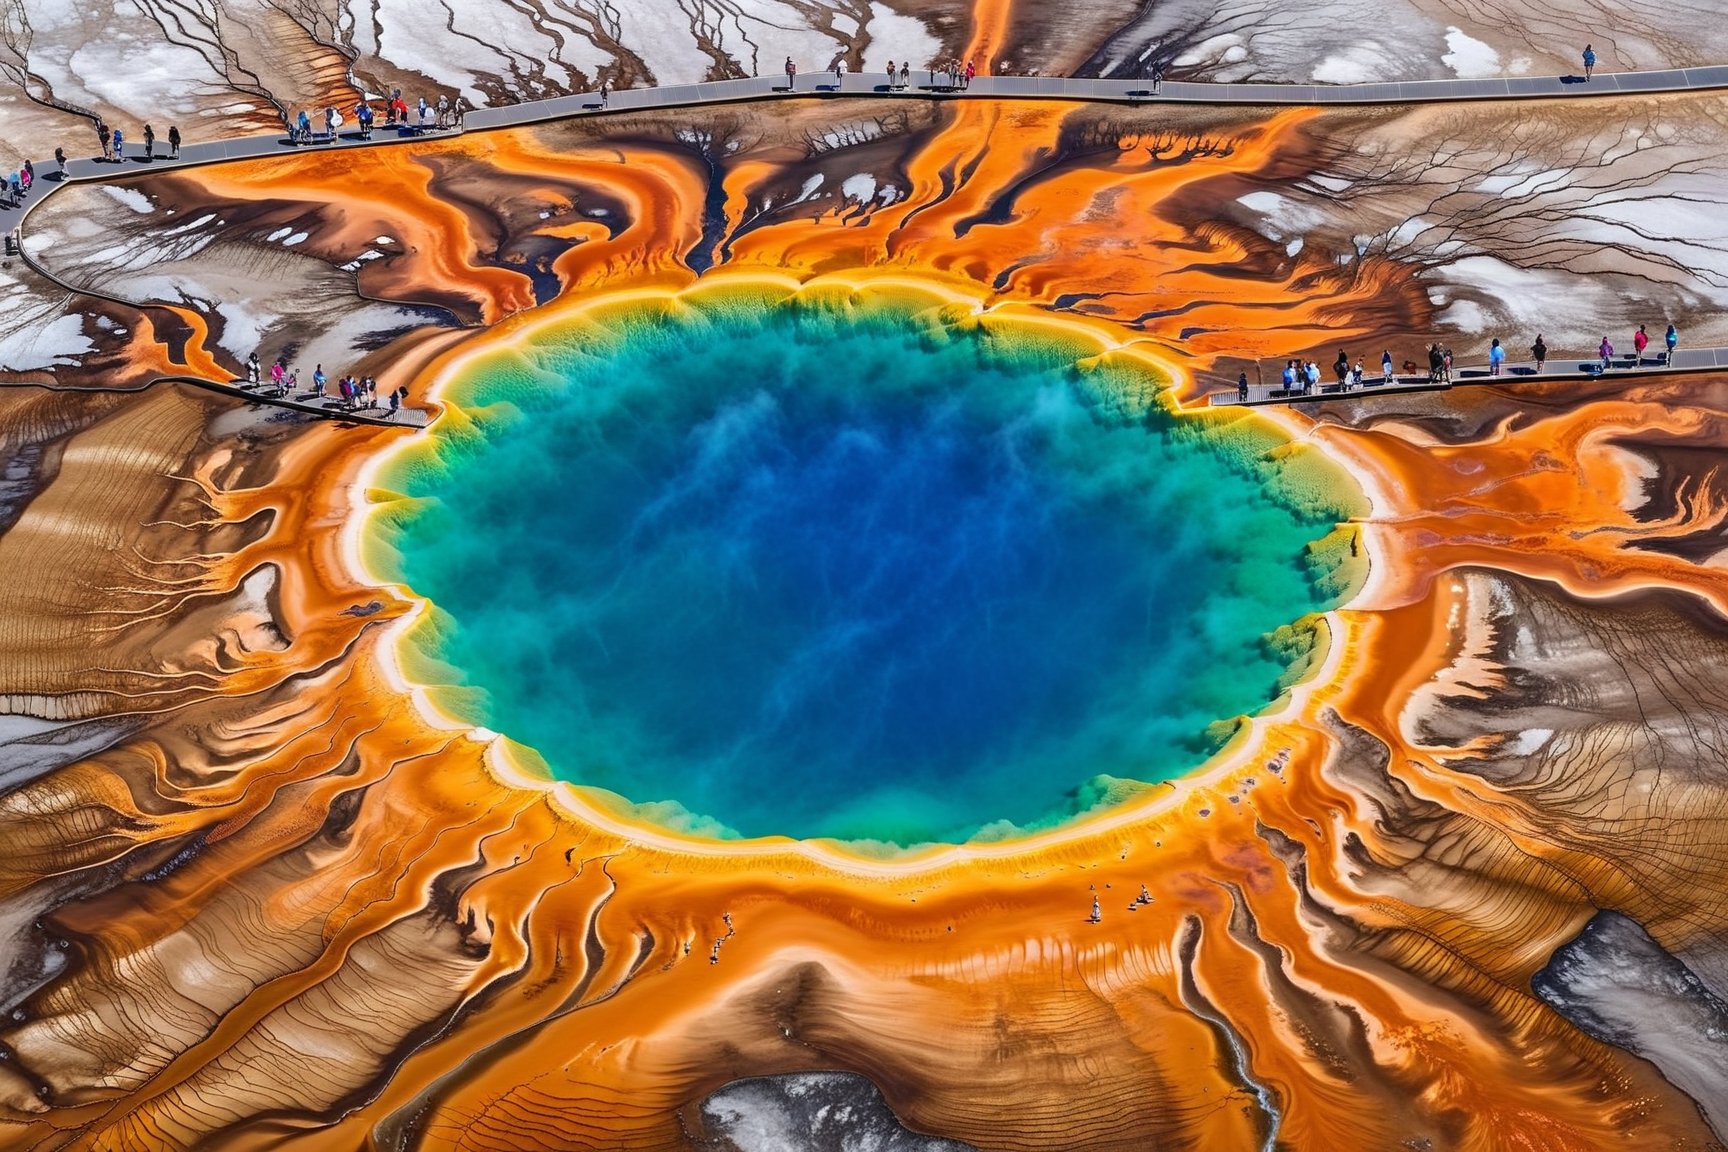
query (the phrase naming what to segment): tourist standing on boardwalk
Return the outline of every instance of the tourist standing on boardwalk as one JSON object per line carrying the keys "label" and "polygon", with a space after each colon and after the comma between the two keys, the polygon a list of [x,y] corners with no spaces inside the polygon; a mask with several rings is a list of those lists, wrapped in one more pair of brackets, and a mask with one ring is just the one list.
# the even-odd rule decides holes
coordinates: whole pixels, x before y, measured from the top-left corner
{"label": "tourist standing on boardwalk", "polygon": [[1390,350],[1386,348],[1383,352],[1382,363],[1383,383],[1389,385],[1394,382],[1394,363]]}
{"label": "tourist standing on boardwalk", "polygon": [[1498,377],[1501,373],[1501,368],[1505,358],[1505,351],[1498,338],[1493,338],[1489,352],[1489,375]]}
{"label": "tourist standing on boardwalk", "polygon": [[246,375],[248,384],[255,385],[259,382],[260,370],[260,363],[257,354],[253,351],[248,360],[246,366]]}
{"label": "tourist standing on boardwalk", "polygon": [[112,159],[111,144],[111,135],[108,126],[98,118],[96,129],[100,142],[103,161]]}
{"label": "tourist standing on boardwalk", "polygon": [[965,65],[964,72],[964,77],[965,87],[969,88],[970,83],[977,73],[975,64],[972,60],[968,60]]}
{"label": "tourist standing on boardwalk", "polygon": [[1593,50],[1592,46],[1587,44],[1583,52],[1582,56],[1584,68],[1584,78],[1587,82],[1591,79],[1594,67],[1596,63],[1596,55]]}
{"label": "tourist standing on boardwalk", "polygon": [[1288,394],[1294,391],[1296,387],[1296,361],[1292,360],[1286,362],[1282,374],[1282,382],[1284,391]]}
{"label": "tourist standing on boardwalk", "polygon": [[152,125],[146,123],[143,128],[143,136],[145,147],[145,156],[147,160],[153,161],[154,157],[154,151],[155,135]]}
{"label": "tourist standing on boardwalk", "polygon": [[1532,356],[1535,364],[1535,371],[1539,374],[1543,371],[1548,350],[1543,335],[1539,333],[1531,349]]}
{"label": "tourist standing on boardwalk", "polygon": [[1599,346],[1598,352],[1600,360],[1600,372],[1606,372],[1611,366],[1612,358],[1614,354],[1614,349],[1608,337],[1604,336]]}
{"label": "tourist standing on boardwalk", "polygon": [[795,91],[796,77],[796,65],[791,56],[787,56],[784,67],[788,83],[788,92]]}
{"label": "tourist standing on boardwalk", "polygon": [[181,135],[177,127],[171,125],[168,134],[168,139],[170,150],[170,158],[177,160],[181,142]]}
{"label": "tourist standing on boardwalk", "polygon": [[1341,391],[1347,386],[1350,367],[1350,362],[1347,352],[1341,349],[1333,367]]}
{"label": "tourist standing on boardwalk", "polygon": [[327,378],[320,363],[316,365],[312,380],[313,380],[314,396],[320,398],[324,395]]}
{"label": "tourist standing on boardwalk", "polygon": [[1670,323],[1667,327],[1665,335],[1666,355],[1666,363],[1669,367],[1673,367],[1673,357],[1679,341],[1679,336],[1676,326]]}
{"label": "tourist standing on boardwalk", "polygon": [[887,86],[890,91],[894,90],[896,84],[897,70],[896,62],[889,60],[887,67]]}
{"label": "tourist standing on boardwalk", "polygon": [[112,136],[113,142],[113,157],[116,162],[124,163],[123,136],[123,131],[117,128],[113,132]]}
{"label": "tourist standing on boardwalk", "polygon": [[63,179],[65,174],[65,154],[62,147],[56,147],[54,154],[58,170],[58,175]]}
{"label": "tourist standing on boardwalk", "polygon": [[1161,65],[1156,65],[1153,70],[1152,77],[1152,96],[1159,96],[1161,93],[1161,88],[1163,80],[1163,70]]}
{"label": "tourist standing on boardwalk", "polygon": [[909,85],[909,61],[903,61],[901,65],[900,74],[900,87],[905,90]]}
{"label": "tourist standing on boardwalk", "polygon": [[1645,325],[1640,324],[1633,338],[1633,344],[1635,351],[1637,364],[1642,365],[1643,354],[1649,343],[1649,338],[1647,334]]}
{"label": "tourist standing on boardwalk", "polygon": [[1247,377],[1245,371],[1241,371],[1237,382],[1239,402],[1246,402],[1249,395],[1249,386]]}
{"label": "tourist standing on boardwalk", "polygon": [[839,90],[842,85],[844,76],[847,69],[845,58],[841,55],[836,57],[833,65],[834,83],[835,90]]}
{"label": "tourist standing on boardwalk", "polygon": [[1321,372],[1316,361],[1309,361],[1306,367],[1306,384],[1305,393],[1312,394],[1317,390],[1321,379]]}

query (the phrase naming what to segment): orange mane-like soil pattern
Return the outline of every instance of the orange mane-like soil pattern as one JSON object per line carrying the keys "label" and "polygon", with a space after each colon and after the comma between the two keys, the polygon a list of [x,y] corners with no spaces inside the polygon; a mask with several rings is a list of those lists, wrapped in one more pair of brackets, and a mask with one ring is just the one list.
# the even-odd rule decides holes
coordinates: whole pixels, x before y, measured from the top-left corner
{"label": "orange mane-like soil pattern", "polygon": [[[1636,518],[1628,494],[1641,472],[1616,437],[1721,438],[1721,398],[1684,407],[1659,388],[1554,398],[1545,411],[1484,419],[1485,434],[1447,442],[1420,401],[1357,426],[1324,416],[1255,417],[1273,455],[1320,451],[1358,477],[1373,504],[1349,536],[1368,581],[1335,613],[1308,677],[1199,772],[1033,837],[886,856],[794,841],[707,842],[632,823],[519,770],[489,734],[452,730],[418,705],[395,660],[397,633],[420,607],[408,590],[380,585],[356,563],[356,520],[387,495],[366,488],[396,432],[315,426],[248,458],[214,439],[180,447],[190,480],[150,508],[119,507],[116,532],[158,522],[152,547],[198,554],[200,588],[239,590],[266,573],[268,590],[222,612],[206,684],[120,742],[3,797],[7,892],[56,874],[111,866],[120,878],[53,911],[49,927],[75,957],[4,1029],[0,1093],[17,1146],[666,1149],[697,1142],[701,1098],[737,1078],[825,1068],[866,1073],[908,1125],[986,1148],[1586,1149],[1706,1146],[1698,1110],[1647,1063],[1589,1038],[1532,994],[1531,977],[1600,907],[1621,907],[1679,946],[1703,899],[1641,884],[1698,833],[1687,812],[1643,838],[1648,870],[1599,835],[1605,805],[1557,785],[1472,772],[1505,738],[1459,741],[1421,720],[1493,685],[1493,579],[1589,599],[1659,587],[1724,610],[1720,570],[1644,544],[1719,526],[1721,505],[1702,498],[1653,523]],[[316,216],[309,252],[343,253],[388,227],[400,252],[357,273],[369,296],[441,299],[484,331],[429,363],[414,398],[477,345],[509,338],[543,306],[525,262],[542,258],[566,301],[767,279],[791,291],[862,292],[912,283],[979,313],[1038,318],[1148,357],[1187,399],[1222,356],[1283,358],[1421,314],[1411,271],[1387,260],[1289,254],[1212,207],[1297,149],[1313,111],[1244,115],[1201,131],[1063,103],[971,101],[941,107],[905,157],[892,195],[785,207],[811,157],[777,145],[726,161],[716,196],[689,145],[605,128],[475,134],[423,146],[245,162],[164,181],[174,195]],[[0,542],[23,565],[59,557],[49,496],[94,479],[125,433],[110,416],[73,437],[50,492]],[[226,402],[159,392],[139,407],[164,421],[202,419]],[[989,59],[1008,25],[1006,3],[985,3],[968,53]],[[207,328],[195,325],[186,366],[212,371]],[[248,525],[224,550],[200,551],[201,531]],[[707,246],[720,255],[700,276],[689,258]],[[1508,406],[1495,391],[1457,405]]]}

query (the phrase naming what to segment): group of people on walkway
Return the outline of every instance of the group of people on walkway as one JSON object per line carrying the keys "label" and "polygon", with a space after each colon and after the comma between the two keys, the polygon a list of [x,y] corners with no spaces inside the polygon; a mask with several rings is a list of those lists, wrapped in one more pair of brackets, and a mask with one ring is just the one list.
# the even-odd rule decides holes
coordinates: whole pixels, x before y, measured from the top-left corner
{"label": "group of people on walkway", "polygon": [[[1296,358],[1285,361],[1281,381],[1284,396],[1311,395],[1320,389],[1322,372],[1317,362]],[[1451,348],[1435,340],[1427,350],[1427,382],[1438,384],[1451,384],[1455,356]],[[1331,368],[1339,391],[1363,387],[1365,370],[1361,357],[1353,361],[1348,352],[1341,349]],[[1623,366],[1631,369],[1646,363],[1646,353],[1653,342],[1646,325],[1640,324],[1632,338],[1633,355]],[[1653,363],[1671,366],[1679,343],[1678,326],[1669,323]],[[1488,353],[1488,376],[1501,376],[1507,360],[1506,347],[1499,338],[1492,339]],[[1611,340],[1604,335],[1597,350],[1597,362],[1592,369],[1599,375],[1612,369],[1616,352]],[[1534,374],[1544,372],[1549,350],[1544,335],[1538,334],[1530,349]],[[1392,352],[1388,347],[1381,356],[1381,379],[1375,382],[1390,385],[1399,382]],[[1246,403],[1251,392],[1246,372],[1241,372],[1237,382],[1238,399]],[[1407,375],[1417,370],[1417,365],[1407,360],[1402,367]]]}
{"label": "group of people on walkway", "polygon": [[[421,131],[454,129],[460,127],[465,105],[460,95],[453,100],[441,93],[434,105],[421,96],[413,116],[398,87],[384,102],[384,125],[388,128],[416,128]],[[309,144],[317,141],[334,142],[347,120],[340,108],[328,104],[316,120],[312,110],[302,109],[290,124],[290,143]],[[369,96],[362,96],[350,110],[361,140],[370,140],[378,117]],[[321,136],[315,134],[315,124],[319,119],[324,127]]]}
{"label": "group of people on walkway", "polygon": [[[1282,373],[1282,386],[1286,394],[1311,395],[1321,386],[1322,372],[1316,361],[1297,359],[1286,360]],[[1353,362],[1348,352],[1341,349],[1332,365],[1332,372],[1338,388],[1344,390],[1363,387],[1365,368],[1363,360],[1358,356]],[[1245,372],[1238,379],[1239,400],[1247,400],[1247,382]],[[1389,350],[1383,359],[1382,365],[1386,381],[1393,380]]]}
{"label": "group of people on walkway", "polygon": [[[975,62],[971,60],[963,62],[956,58],[933,62],[928,65],[929,85],[936,88],[940,75],[949,88],[965,89],[977,74]],[[890,90],[909,88],[911,71],[909,61],[896,62],[890,59],[886,68],[887,85]],[[846,56],[842,54],[835,58],[829,69],[832,73],[834,88],[839,89],[848,70]],[[787,91],[796,91],[798,68],[796,61],[789,55],[784,62],[784,70],[787,80]],[[605,101],[602,92],[602,107]]]}
{"label": "group of people on walkway", "polygon": [[0,196],[6,208],[20,208],[36,180],[32,163],[27,158],[20,169],[5,175],[0,175]]}
{"label": "group of people on walkway", "polygon": [[1285,362],[1282,373],[1282,384],[1286,393],[1309,394],[1319,387],[1321,379],[1321,372],[1317,362],[1298,359],[1290,359]]}
{"label": "group of people on walkway", "polygon": [[[126,159],[124,130],[120,128],[111,129],[101,118],[97,118],[95,126],[101,148],[103,161],[119,163]],[[153,162],[157,157],[157,137],[152,125],[146,122],[142,128],[141,136],[143,143],[142,159]],[[167,149],[163,154],[164,159],[178,159],[182,139],[178,127],[170,125],[167,137]]]}
{"label": "group of people on walkway", "polygon": [[966,89],[977,73],[974,60],[967,60],[963,63],[956,57],[945,61],[932,63],[929,68],[931,87],[936,86],[938,74],[943,76],[948,87]]}
{"label": "group of people on walkway", "polygon": [[[335,391],[342,411],[359,411],[382,408],[392,414],[396,413],[407,394],[406,386],[388,392],[382,402],[378,399],[378,386],[374,377],[345,374],[336,382]],[[285,357],[278,357],[271,365],[268,372],[271,387],[263,394],[279,398],[293,398],[314,402],[326,398],[329,381],[320,363],[315,368],[311,379],[312,387],[310,393],[296,397],[300,385],[298,369],[290,369]],[[263,368],[255,351],[246,362],[246,386],[259,387]]]}
{"label": "group of people on walkway", "polygon": [[[1634,354],[1626,368],[1640,366],[1651,341],[1645,325],[1640,324],[1632,339]],[[1676,326],[1670,322],[1664,335],[1664,349],[1658,363],[1672,365],[1674,354],[1678,347],[1679,335]],[[1599,374],[1607,372],[1612,366],[1615,350],[1610,338],[1604,334],[1598,348]]]}

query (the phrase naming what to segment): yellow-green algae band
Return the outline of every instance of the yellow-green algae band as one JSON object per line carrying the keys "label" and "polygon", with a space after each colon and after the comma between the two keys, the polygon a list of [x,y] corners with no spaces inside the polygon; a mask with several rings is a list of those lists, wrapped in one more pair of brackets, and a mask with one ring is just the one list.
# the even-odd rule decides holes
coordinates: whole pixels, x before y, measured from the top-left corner
{"label": "yellow-green algae band", "polygon": [[379,509],[367,559],[434,601],[405,646],[405,668],[454,716],[508,733],[605,809],[700,836],[786,835],[896,844],[1016,836],[1128,798],[1155,782],[1199,765],[1309,666],[1319,613],[1345,599],[1362,572],[1345,519],[1359,511],[1360,495],[1337,468],[1254,417],[1175,410],[1153,358],[1103,344],[1096,329],[992,312],[911,286],[786,288],[759,284],[595,302],[529,328],[460,363],[441,390],[451,409],[432,437],[394,459],[379,482],[400,495]]}

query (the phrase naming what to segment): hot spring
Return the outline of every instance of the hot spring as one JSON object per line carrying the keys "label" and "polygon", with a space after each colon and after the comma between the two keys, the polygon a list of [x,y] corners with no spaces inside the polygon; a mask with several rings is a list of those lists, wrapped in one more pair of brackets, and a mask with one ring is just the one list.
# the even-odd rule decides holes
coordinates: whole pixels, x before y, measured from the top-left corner
{"label": "hot spring", "polygon": [[1050,824],[1199,765],[1299,674],[1313,647],[1315,615],[1338,603],[1352,567],[1340,559],[1349,485],[1252,418],[1177,414],[1160,401],[1146,363],[1030,323],[985,321],[969,309],[910,296],[711,292],[592,308],[534,328],[464,362],[443,393],[456,409],[382,479],[400,498],[374,517],[372,557],[433,606],[408,640],[407,667],[452,715],[534,749],[551,773],[641,817],[697,834],[920,842],[996,837]]}

